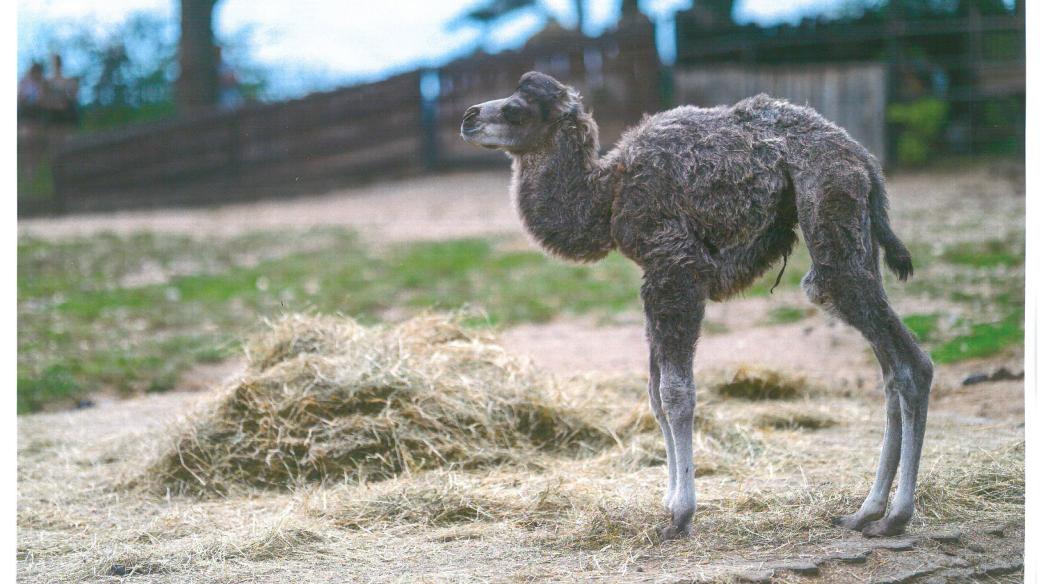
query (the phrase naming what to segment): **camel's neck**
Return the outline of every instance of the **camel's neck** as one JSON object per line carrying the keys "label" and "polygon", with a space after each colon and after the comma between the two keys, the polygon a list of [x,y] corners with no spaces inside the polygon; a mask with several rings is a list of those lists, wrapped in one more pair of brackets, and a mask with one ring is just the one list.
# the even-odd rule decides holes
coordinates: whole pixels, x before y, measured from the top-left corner
{"label": "camel's neck", "polygon": [[608,178],[600,163],[598,149],[598,129],[589,115],[582,113],[573,121],[564,121],[547,149],[515,156],[513,166],[513,195],[517,209],[525,226],[539,244],[551,253],[576,261],[593,261],[603,258],[614,246],[610,230],[612,194]]}

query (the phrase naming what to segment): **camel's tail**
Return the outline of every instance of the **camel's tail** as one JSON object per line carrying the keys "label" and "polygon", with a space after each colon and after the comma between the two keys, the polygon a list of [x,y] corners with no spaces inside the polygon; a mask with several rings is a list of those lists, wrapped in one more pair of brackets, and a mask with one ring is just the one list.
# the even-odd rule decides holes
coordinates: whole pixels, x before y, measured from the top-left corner
{"label": "camel's tail", "polygon": [[903,282],[913,274],[913,266],[910,252],[894,233],[889,223],[887,196],[883,176],[878,168],[872,166],[870,170],[871,180],[871,189],[869,197],[869,209],[873,234],[884,251],[884,262]]}

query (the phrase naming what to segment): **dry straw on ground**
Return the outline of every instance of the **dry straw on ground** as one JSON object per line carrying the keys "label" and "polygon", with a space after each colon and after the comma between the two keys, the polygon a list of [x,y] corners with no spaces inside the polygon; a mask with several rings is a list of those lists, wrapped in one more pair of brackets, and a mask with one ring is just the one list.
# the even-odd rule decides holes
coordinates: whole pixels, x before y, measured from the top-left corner
{"label": "dry straw on ground", "polygon": [[[463,328],[458,317],[422,316],[395,326],[365,327],[348,318],[295,315],[283,317],[247,345],[248,367],[246,373],[185,422],[164,454],[136,481],[157,491],[201,495],[245,493],[260,489],[301,487],[304,483],[342,483],[353,485],[435,469],[458,470],[501,466],[538,471],[556,464],[545,457],[584,458],[607,472],[631,472],[665,463],[658,426],[646,405],[644,380],[582,376],[561,382],[506,354],[486,332]],[[392,520],[437,524],[462,520],[517,518],[517,504],[521,505],[524,525],[534,525],[530,510],[586,516],[597,507],[604,510],[593,523],[607,525],[606,510],[632,514],[620,501],[569,494],[561,498],[549,487],[523,495],[511,505],[500,497],[459,492],[457,482],[439,487],[424,479],[422,491],[400,494],[421,517],[393,513],[392,497],[378,500],[391,506],[349,515],[345,523],[363,523],[375,513]],[[746,455],[762,450],[751,425],[716,421],[711,407],[701,407],[697,419],[697,476],[746,474]],[[709,406],[718,399],[706,387],[700,400]],[[630,535],[644,540],[646,524]]]}
{"label": "dry straw on ground", "polygon": [[538,452],[582,453],[615,443],[614,436],[577,406],[566,402],[550,378],[541,377],[489,341],[487,335],[463,328],[457,318],[424,315],[395,326],[365,327],[348,318],[294,315],[282,318],[247,346],[248,371],[193,420],[168,452],[146,475],[174,492],[227,493],[239,487],[285,488],[305,482],[379,479],[433,467],[471,468],[517,461]]}
{"label": "dry straw on ground", "polygon": [[[126,435],[113,443],[89,441],[80,428],[36,428],[38,438],[20,443],[20,552],[29,571],[49,581],[93,581],[119,570],[165,582],[215,579],[225,573],[247,574],[350,557],[354,563],[404,541],[412,554],[457,555],[461,540],[488,542],[495,555],[508,548],[547,567],[567,558],[594,558],[615,570],[646,554],[690,558],[695,565],[721,573],[736,566],[825,551],[848,540],[849,534],[830,525],[829,517],[854,509],[868,488],[880,438],[878,396],[840,394],[778,371],[707,372],[699,389],[695,442],[699,508],[692,538],[647,550],[659,544],[657,528],[668,522],[661,501],[665,480],[663,440],[647,405],[645,378],[580,376],[558,381],[507,355],[486,332],[462,328],[457,318],[425,316],[394,326],[366,327],[344,317],[286,316],[248,344],[248,371],[168,435],[162,427]],[[1024,496],[1023,447],[1017,433],[1006,428],[967,442],[962,436],[973,428],[939,416],[931,431],[912,531],[1021,523]],[[750,378],[791,387],[784,400],[736,398],[719,389]],[[160,456],[142,472],[133,461],[155,448]],[[125,489],[114,477],[132,473],[141,489]],[[741,396],[777,396],[775,390],[743,389]]]}
{"label": "dry straw on ground", "polygon": [[[348,318],[295,315],[282,318],[247,345],[249,367],[244,375],[187,423],[168,451],[145,473],[144,482],[161,489],[193,494],[221,494],[335,482],[352,493],[321,516],[333,516],[340,527],[362,528],[381,524],[437,526],[484,521],[505,521],[521,526],[570,525],[568,541],[597,545],[605,540],[651,541],[650,519],[659,509],[614,494],[597,478],[665,464],[658,426],[646,405],[641,380],[580,377],[561,382],[504,353],[487,332],[464,328],[456,316],[421,316],[395,326],[365,327]],[[767,439],[769,431],[810,432],[838,424],[840,415],[798,400],[822,391],[801,377],[766,369],[743,367],[734,372],[712,374],[701,391],[696,433],[697,475],[753,482],[757,466],[783,467],[801,456]],[[778,523],[785,517],[803,528],[821,519],[820,513],[852,506],[846,491],[830,487],[782,496],[747,490],[726,503],[728,521],[745,533],[744,543],[785,527]],[[955,476],[925,477],[921,501],[934,517],[949,517],[946,501],[983,506],[991,493],[1015,502],[1015,453],[974,462]],[[582,465],[570,470],[566,487],[560,482],[559,465]],[[482,480],[460,470],[490,468]]]}
{"label": "dry straw on ground", "polygon": [[[225,494],[256,489],[283,489],[318,482],[366,482],[433,468],[468,469],[506,464],[534,469],[543,455],[580,456],[599,452],[631,437],[628,449],[613,450],[609,457],[628,467],[664,463],[657,424],[641,397],[632,409],[633,394],[646,395],[643,384],[582,377],[561,382],[506,354],[487,332],[465,328],[457,316],[420,316],[394,326],[363,326],[350,318],[294,315],[282,317],[247,345],[248,367],[244,375],[188,420],[167,451],[138,481],[166,493]],[[741,467],[741,457],[760,448],[748,427],[717,423],[708,409],[700,408],[697,421],[698,474],[702,476]],[[783,386],[784,375],[769,371],[743,370],[724,387],[742,384],[750,371],[777,387]],[[712,401],[710,390],[701,400]]]}

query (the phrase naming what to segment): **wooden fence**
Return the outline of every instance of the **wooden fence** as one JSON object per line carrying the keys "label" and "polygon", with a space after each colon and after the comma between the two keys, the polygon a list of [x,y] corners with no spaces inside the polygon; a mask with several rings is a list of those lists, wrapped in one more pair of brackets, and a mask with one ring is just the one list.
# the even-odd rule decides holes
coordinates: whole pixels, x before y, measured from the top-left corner
{"label": "wooden fence", "polygon": [[[642,114],[660,109],[658,63],[649,20],[623,21],[620,29],[596,39],[580,39],[560,29],[540,34],[521,51],[465,58],[433,71],[415,71],[380,82],[309,96],[303,99],[268,105],[253,105],[234,112],[216,112],[99,135],[73,138],[56,156],[54,171],[59,209],[69,211],[193,203],[213,203],[330,187],[381,173],[406,174],[437,167],[479,163],[507,164],[503,154],[473,147],[459,140],[459,127],[464,110],[472,104],[510,94],[523,72],[537,68],[581,89],[601,122],[606,144],[619,137],[622,128],[637,121]],[[437,96],[421,95],[422,77],[435,74],[440,85]]]}
{"label": "wooden fence", "polygon": [[76,132],[75,126],[68,124],[57,124],[31,120],[19,120],[17,126],[17,171],[18,211],[19,215],[37,215],[53,211],[52,188],[52,160],[54,153],[60,150],[70,135]]}
{"label": "wooden fence", "polygon": [[399,173],[417,172],[423,168],[419,73],[415,71],[380,82],[307,96],[302,99],[267,105],[254,105],[232,112],[212,112],[194,117],[144,125],[128,130],[70,139],[58,153],[54,162],[55,187],[60,209],[67,211],[192,203],[211,203],[319,188],[340,183],[345,177],[387,172]]}
{"label": "wooden fence", "polygon": [[689,104],[705,107],[733,103],[747,97],[762,93],[786,99],[794,104],[811,106],[828,119],[845,128],[851,136],[873,153],[884,163],[886,149],[885,136],[886,76],[887,66],[876,63],[848,63],[828,65],[753,66],[729,65],[687,66],[677,67],[674,73],[674,93],[676,105]]}
{"label": "wooden fence", "polygon": [[833,65],[870,61],[888,65],[888,102],[910,102],[926,97],[941,99],[950,105],[946,127],[938,140],[937,150],[957,153],[996,152],[1023,154],[1025,141],[1025,1],[1019,0],[1013,12],[999,3],[961,0],[957,10],[942,16],[914,17],[898,1],[880,3],[860,16],[846,20],[806,19],[796,26],[718,25],[711,27],[700,26],[692,10],[676,14],[678,67],[714,64],[754,68],[762,65],[798,68],[809,67],[811,63]]}
{"label": "wooden fence", "polygon": [[[465,58],[433,71],[415,71],[380,82],[315,95],[283,103],[250,106],[234,112],[216,112],[99,135],[72,138],[58,154],[53,168],[59,208],[66,211],[223,202],[331,188],[349,181],[381,175],[415,173],[439,167],[479,164],[507,165],[503,154],[473,147],[459,139],[459,124],[467,106],[510,94],[524,71],[540,70],[578,88],[600,125],[602,147],[609,148],[625,129],[643,116],[666,107],[651,25],[646,20],[623,20],[620,29],[595,39],[581,40],[552,28],[536,37],[521,51]],[[674,102],[707,106],[734,102],[762,91],[812,106],[842,126],[879,156],[884,157],[885,67],[877,64],[847,64],[830,66],[786,67],[684,66],[674,71]],[[420,91],[426,76],[436,77],[437,93]]]}

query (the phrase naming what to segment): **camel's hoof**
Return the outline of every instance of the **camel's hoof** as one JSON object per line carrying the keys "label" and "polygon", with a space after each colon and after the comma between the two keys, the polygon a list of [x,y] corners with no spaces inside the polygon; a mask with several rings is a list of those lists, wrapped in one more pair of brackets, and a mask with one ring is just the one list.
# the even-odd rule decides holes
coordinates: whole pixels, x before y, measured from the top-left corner
{"label": "camel's hoof", "polygon": [[659,534],[662,541],[682,539],[689,537],[692,535],[691,525],[681,528],[669,523],[659,530]]}
{"label": "camel's hoof", "polygon": [[888,537],[901,535],[905,532],[906,522],[900,521],[895,521],[889,518],[884,518],[868,523],[862,529],[862,534],[867,537]]}
{"label": "camel's hoof", "polygon": [[846,515],[836,516],[831,519],[831,524],[835,526],[855,531],[861,531],[866,524],[881,517],[880,515],[876,517],[860,517],[855,514]]}

